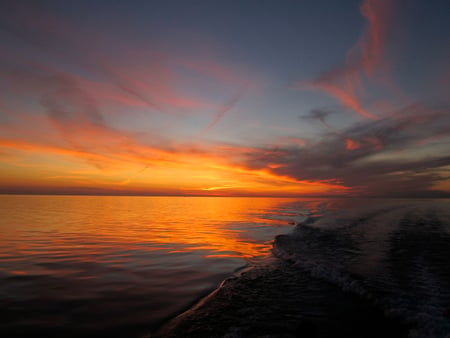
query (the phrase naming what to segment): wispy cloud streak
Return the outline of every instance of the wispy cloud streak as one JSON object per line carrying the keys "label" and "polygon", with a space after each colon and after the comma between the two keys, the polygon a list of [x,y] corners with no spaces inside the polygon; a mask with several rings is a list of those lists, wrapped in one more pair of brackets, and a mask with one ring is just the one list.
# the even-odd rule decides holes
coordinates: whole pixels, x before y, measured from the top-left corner
{"label": "wispy cloud streak", "polygon": [[315,88],[325,92],[339,101],[346,107],[366,118],[374,120],[379,117],[375,114],[370,112],[364,108],[360,98],[365,93],[364,82],[367,79],[373,80],[377,74],[387,72],[387,64],[383,58],[383,54],[387,39],[389,26],[391,22],[393,14],[393,5],[394,1],[384,0],[365,0],[361,6],[361,12],[367,21],[367,26],[365,32],[353,48],[348,52],[344,65],[322,73],[312,81],[308,83],[301,83],[296,86],[301,89],[306,88]]}
{"label": "wispy cloud streak", "polygon": [[216,114],[213,119],[201,132],[201,134],[203,134],[207,132],[213,128],[223,117],[227,112],[234,108],[241,98],[242,96],[245,92],[249,84],[245,84],[237,91],[235,95],[232,96],[230,100],[226,103],[224,105]]}

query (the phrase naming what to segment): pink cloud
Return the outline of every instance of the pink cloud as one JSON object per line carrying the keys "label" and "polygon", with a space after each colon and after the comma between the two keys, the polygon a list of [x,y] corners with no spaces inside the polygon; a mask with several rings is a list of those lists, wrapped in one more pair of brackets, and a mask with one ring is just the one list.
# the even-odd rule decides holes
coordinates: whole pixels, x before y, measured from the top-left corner
{"label": "pink cloud", "polygon": [[344,65],[323,73],[314,80],[306,84],[297,84],[298,88],[309,87],[319,89],[325,92],[336,99],[344,105],[362,116],[374,120],[378,118],[376,115],[364,109],[361,101],[361,97],[365,92],[364,79],[374,80],[376,75],[382,73],[386,73],[388,67],[383,55],[387,40],[388,32],[393,15],[393,5],[394,1],[384,0],[365,0],[360,7],[362,15],[367,19],[367,24],[365,32],[353,48],[351,48],[347,54],[346,61]]}

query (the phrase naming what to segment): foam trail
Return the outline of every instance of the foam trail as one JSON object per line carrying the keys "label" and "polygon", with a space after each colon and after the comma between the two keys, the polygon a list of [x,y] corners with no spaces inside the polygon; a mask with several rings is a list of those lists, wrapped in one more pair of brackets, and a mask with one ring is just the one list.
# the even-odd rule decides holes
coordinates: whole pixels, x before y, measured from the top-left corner
{"label": "foam trail", "polygon": [[449,208],[448,201],[440,205],[409,203],[380,207],[367,208],[329,216],[309,225],[300,225],[292,235],[281,235],[276,238],[273,251],[276,256],[286,261],[291,262],[314,277],[328,281],[371,302],[382,309],[387,315],[396,317],[411,326],[410,335],[416,337],[447,337],[450,330],[449,310],[450,306],[450,270],[442,255],[446,255],[450,246],[450,238],[445,227],[445,210]]}

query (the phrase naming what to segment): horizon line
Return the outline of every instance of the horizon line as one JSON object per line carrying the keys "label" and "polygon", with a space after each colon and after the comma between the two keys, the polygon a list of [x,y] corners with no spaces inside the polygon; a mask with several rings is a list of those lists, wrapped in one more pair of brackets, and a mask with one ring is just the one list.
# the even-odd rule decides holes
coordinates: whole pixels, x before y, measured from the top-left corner
{"label": "horizon line", "polygon": [[5,196],[82,196],[105,197],[217,197],[240,198],[350,198],[348,199],[357,198],[369,198],[414,199],[450,199],[450,194],[440,194],[419,196],[415,195],[408,196],[382,195],[359,195],[361,196],[353,195],[218,195],[196,194],[150,194],[126,193],[122,194],[114,193],[54,193],[32,192],[25,193],[23,192],[0,192],[0,195]]}

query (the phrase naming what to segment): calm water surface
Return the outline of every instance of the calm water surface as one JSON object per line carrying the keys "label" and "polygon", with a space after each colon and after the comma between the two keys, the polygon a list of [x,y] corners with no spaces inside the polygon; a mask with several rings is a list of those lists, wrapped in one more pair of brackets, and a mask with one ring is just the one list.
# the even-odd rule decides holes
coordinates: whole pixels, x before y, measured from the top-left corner
{"label": "calm water surface", "polygon": [[143,197],[42,196],[0,196],[0,288],[1,332],[9,337],[43,334],[47,336],[97,336],[137,336],[146,332],[166,318],[180,311],[214,288],[233,271],[268,256],[275,235],[291,231],[293,223],[303,220],[308,215],[320,213],[324,200],[310,200],[263,198]]}

